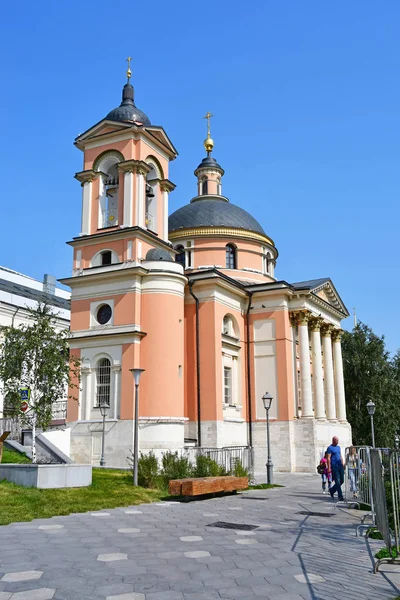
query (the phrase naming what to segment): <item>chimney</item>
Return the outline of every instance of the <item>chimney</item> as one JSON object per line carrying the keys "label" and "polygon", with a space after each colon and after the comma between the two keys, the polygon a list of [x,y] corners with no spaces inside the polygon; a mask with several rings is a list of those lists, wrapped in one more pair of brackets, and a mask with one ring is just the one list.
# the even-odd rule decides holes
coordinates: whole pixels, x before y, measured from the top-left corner
{"label": "chimney", "polygon": [[43,280],[43,292],[48,294],[51,295],[55,295],[56,279],[53,275],[45,274]]}

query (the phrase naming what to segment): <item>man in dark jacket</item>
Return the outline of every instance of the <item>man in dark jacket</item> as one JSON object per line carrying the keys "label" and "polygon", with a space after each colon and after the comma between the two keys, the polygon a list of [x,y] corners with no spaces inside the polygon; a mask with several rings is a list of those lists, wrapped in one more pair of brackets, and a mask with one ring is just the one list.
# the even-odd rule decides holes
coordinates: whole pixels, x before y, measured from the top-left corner
{"label": "man in dark jacket", "polygon": [[327,448],[328,472],[332,472],[332,477],[334,484],[329,491],[332,498],[334,497],[335,492],[337,492],[339,501],[343,500],[343,496],[341,488],[344,482],[344,460],[341,454],[341,450],[338,444],[339,440],[335,435],[332,439],[332,444]]}

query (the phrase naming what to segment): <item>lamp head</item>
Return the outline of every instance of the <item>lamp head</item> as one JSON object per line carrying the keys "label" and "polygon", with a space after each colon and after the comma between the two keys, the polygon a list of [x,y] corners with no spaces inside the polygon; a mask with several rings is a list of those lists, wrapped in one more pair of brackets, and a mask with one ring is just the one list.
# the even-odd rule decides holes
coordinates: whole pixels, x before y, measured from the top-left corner
{"label": "lamp head", "polygon": [[103,417],[106,417],[110,409],[110,405],[106,400],[102,399],[100,402],[99,406],[100,412]]}
{"label": "lamp head", "polygon": [[373,416],[375,412],[375,403],[370,400],[367,404],[367,409],[370,416]]}
{"label": "lamp head", "polygon": [[273,397],[267,391],[263,396],[262,398],[265,410],[268,411],[269,411],[270,408],[272,403]]}
{"label": "lamp head", "polygon": [[139,381],[141,374],[146,370],[138,368],[130,369],[130,370],[134,378],[134,381],[135,385],[139,385]]}

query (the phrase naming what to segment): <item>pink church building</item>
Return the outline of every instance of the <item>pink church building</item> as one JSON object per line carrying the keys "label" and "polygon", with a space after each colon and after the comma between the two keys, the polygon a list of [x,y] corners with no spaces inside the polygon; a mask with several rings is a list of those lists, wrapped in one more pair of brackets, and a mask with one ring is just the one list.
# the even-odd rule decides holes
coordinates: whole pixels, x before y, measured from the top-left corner
{"label": "pink church building", "polygon": [[214,143],[209,131],[204,143],[206,154],[195,171],[196,186],[191,202],[169,215],[169,195],[176,187],[169,177],[169,165],[178,153],[162,126],[152,125],[147,115],[136,107],[129,73],[121,104],[76,139],[75,144],[83,153],[83,169],[74,176],[82,185],[81,232],[69,242],[73,249],[73,275],[61,281],[71,288],[71,348],[81,359],[82,382],[78,400],[69,400],[67,418],[71,432],[71,457],[77,461],[99,464],[102,426],[99,403],[106,400],[111,407],[106,422],[105,453],[108,466],[126,466],[132,443],[134,419],[134,381],[130,369],[141,368],[139,426],[141,451],[183,450],[187,446],[216,447],[244,446],[253,448],[256,474],[264,473],[266,458],[266,416],[261,396],[268,391],[273,397],[270,413],[272,460],[277,471],[313,471],[333,434],[338,436],[343,447],[351,443],[351,427],[347,423],[341,349],[341,321],[349,314],[329,277],[291,283],[275,276],[278,252],[273,240],[257,220],[222,194],[224,170],[213,156]]}

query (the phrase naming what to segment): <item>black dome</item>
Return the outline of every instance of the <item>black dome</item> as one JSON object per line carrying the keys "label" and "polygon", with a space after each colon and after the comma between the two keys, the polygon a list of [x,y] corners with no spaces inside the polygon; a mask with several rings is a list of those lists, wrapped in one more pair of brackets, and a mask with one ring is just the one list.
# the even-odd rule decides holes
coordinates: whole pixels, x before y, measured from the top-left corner
{"label": "black dome", "polygon": [[213,167],[217,169],[219,169],[224,172],[224,171],[221,166],[217,163],[216,159],[209,154],[211,153],[207,153],[207,157],[203,158],[202,162],[200,163],[195,172],[195,175],[197,170],[202,168],[205,167]]}
{"label": "black dome", "polygon": [[137,108],[134,103],[134,90],[132,84],[126,83],[123,89],[122,102],[120,106],[114,109],[107,114],[106,119],[117,121],[125,121],[139,123],[146,126],[151,125],[150,121],[145,113]]}
{"label": "black dome", "polygon": [[169,232],[177,231],[181,228],[202,227],[227,227],[240,228],[256,232],[266,236],[265,232],[257,220],[252,217],[247,211],[229,202],[222,200],[204,200],[206,199],[193,202],[180,208],[170,215],[169,220]]}
{"label": "black dome", "polygon": [[174,262],[174,260],[167,250],[156,248],[151,248],[146,254],[146,260],[149,261],[163,261]]}

